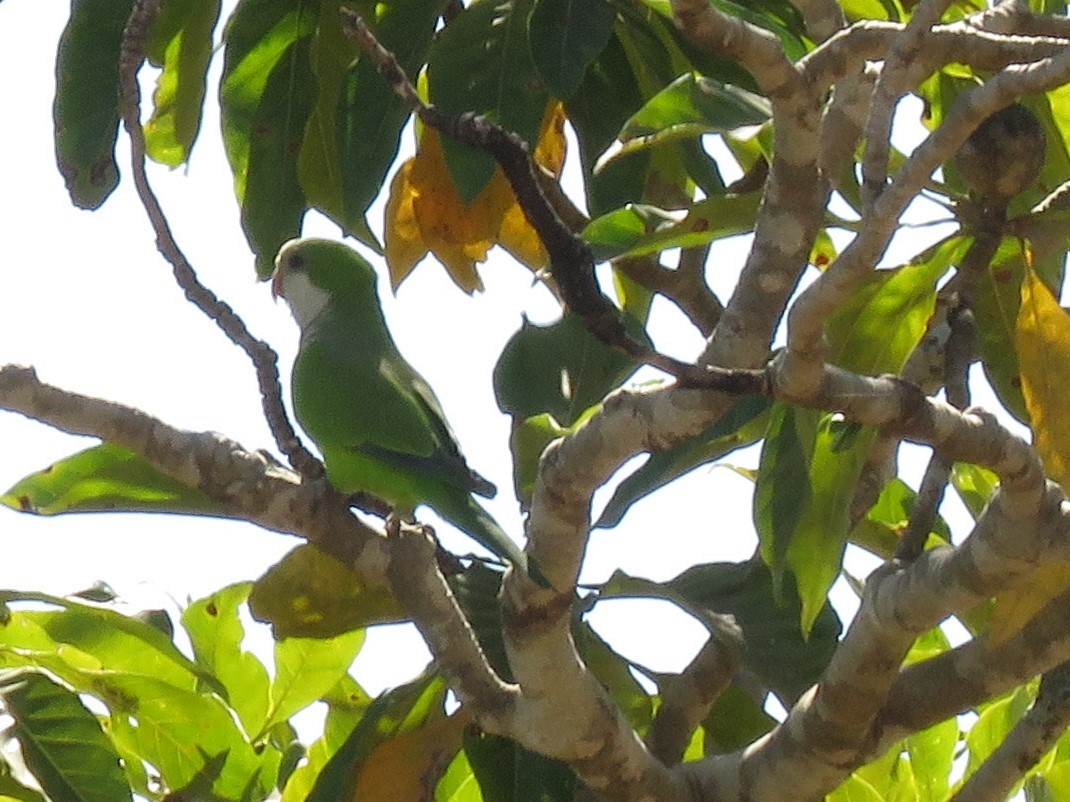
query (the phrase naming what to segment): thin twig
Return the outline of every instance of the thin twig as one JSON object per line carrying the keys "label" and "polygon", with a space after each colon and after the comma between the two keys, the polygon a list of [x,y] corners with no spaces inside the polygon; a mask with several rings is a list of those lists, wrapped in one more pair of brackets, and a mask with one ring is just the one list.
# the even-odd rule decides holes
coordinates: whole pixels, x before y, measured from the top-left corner
{"label": "thin twig", "polygon": [[280,450],[303,477],[314,480],[323,477],[323,466],[301,443],[285,411],[278,369],[278,355],[267,343],[254,337],[234,310],[203,284],[177,243],[163,210],[149,183],[145,167],[147,157],[145,137],[140,121],[140,90],[136,75],[145,58],[148,32],[161,4],[161,0],[137,0],[123,34],[120,64],[120,106],[123,123],[130,139],[132,174],[137,193],[155,231],[157,248],[172,267],[175,279],[189,301],[217,324],[226,336],[249,356],[256,372],[265,417]]}
{"label": "thin twig", "polygon": [[[898,545],[895,556],[898,560],[913,561],[923,552],[944,495],[952,466],[952,462],[935,452],[930,456],[907,528]],[[945,370],[944,383],[948,403],[959,409],[965,409],[970,403],[968,380],[969,367],[976,357],[976,328],[974,316],[962,295],[948,313],[950,332],[945,353]]]}

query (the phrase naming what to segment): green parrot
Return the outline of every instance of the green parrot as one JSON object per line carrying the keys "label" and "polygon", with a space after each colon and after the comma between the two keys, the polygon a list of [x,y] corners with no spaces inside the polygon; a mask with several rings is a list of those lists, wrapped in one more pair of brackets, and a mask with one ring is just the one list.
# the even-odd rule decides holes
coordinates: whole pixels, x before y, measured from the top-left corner
{"label": "green parrot", "polygon": [[341,243],[320,239],[295,239],[284,244],[276,257],[272,286],[273,295],[285,298],[302,333],[292,375],[292,395],[296,419],[322,452],[329,481],[345,494],[364,490],[390,503],[401,517],[410,518],[416,505],[425,504],[493,552],[521,565],[521,550],[471,494],[493,497],[496,487],[467,466],[432,388],[400,354],[382,316],[373,267],[354,251]]}

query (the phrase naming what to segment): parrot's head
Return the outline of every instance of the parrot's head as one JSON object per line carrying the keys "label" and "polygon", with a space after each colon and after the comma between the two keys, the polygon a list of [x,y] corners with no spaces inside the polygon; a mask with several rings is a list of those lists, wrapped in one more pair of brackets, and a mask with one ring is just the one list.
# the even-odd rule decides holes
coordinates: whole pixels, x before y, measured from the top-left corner
{"label": "parrot's head", "polygon": [[313,320],[331,303],[346,304],[359,304],[377,301],[375,271],[360,255],[342,243],[329,240],[308,238],[290,240],[281,247],[275,259],[275,270],[272,277],[272,294],[287,301],[296,320],[302,329]]}

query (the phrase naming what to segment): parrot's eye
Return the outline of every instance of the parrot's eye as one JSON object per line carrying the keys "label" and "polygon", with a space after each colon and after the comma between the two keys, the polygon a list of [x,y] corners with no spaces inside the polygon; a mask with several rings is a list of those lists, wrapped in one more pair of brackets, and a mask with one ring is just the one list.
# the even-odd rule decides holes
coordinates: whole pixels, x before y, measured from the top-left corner
{"label": "parrot's eye", "polygon": [[303,257],[294,253],[288,259],[288,267],[291,269],[302,269],[305,265],[305,261]]}

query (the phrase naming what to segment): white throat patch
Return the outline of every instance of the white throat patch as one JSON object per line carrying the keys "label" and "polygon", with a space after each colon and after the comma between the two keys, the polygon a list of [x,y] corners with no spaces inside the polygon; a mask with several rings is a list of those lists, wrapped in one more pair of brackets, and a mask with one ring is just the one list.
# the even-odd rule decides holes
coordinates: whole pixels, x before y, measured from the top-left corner
{"label": "white throat patch", "polygon": [[294,317],[299,326],[303,330],[325,309],[329,302],[330,296],[326,290],[314,284],[305,272],[287,271],[283,277],[283,295],[287,301]]}

